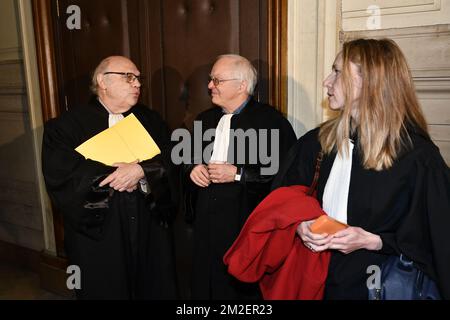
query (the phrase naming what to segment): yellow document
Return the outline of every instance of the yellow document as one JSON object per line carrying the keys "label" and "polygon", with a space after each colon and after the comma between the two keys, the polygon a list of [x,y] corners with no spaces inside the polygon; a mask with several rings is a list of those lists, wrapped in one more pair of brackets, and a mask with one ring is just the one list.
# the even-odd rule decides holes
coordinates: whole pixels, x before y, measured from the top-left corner
{"label": "yellow document", "polygon": [[161,153],[160,149],[146,130],[135,116],[134,114],[130,114],[122,120],[113,126],[99,133],[76,148],[75,150],[81,154],[87,159],[95,160],[104,164],[109,165],[120,162],[124,162],[129,163],[138,160],[139,162],[150,159]]}

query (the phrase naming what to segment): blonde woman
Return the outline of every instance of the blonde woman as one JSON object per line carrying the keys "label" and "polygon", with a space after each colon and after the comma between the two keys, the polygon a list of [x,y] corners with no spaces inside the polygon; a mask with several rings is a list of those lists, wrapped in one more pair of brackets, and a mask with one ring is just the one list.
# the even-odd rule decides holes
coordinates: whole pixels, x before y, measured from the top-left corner
{"label": "blonde woman", "polygon": [[328,215],[351,226],[332,235],[311,233],[310,226],[314,221],[305,221],[298,226],[297,233],[308,248],[315,252],[331,251],[331,256],[325,288],[325,299],[368,299],[368,267],[376,265],[380,266],[391,255],[404,255],[438,284],[441,297],[450,299],[450,240],[448,236],[450,225],[450,171],[429,136],[426,123],[416,95],[412,78],[405,58],[398,46],[391,40],[358,39],[344,44],[341,52],[337,55],[330,75],[324,81],[331,109],[339,111],[338,117],[305,134],[290,151],[290,155],[274,182],[273,187],[298,184],[310,185],[313,179],[317,156],[321,149],[324,153],[317,188],[317,196]]}

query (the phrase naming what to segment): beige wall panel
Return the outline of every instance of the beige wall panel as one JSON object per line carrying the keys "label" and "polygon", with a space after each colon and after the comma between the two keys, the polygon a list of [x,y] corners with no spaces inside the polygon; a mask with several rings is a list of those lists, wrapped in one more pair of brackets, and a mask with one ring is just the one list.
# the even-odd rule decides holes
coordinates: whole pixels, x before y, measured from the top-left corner
{"label": "beige wall panel", "polygon": [[30,129],[27,122],[29,119],[28,114],[24,113],[6,112],[0,112],[0,148],[5,146],[5,145],[21,138],[25,135],[29,134]]}
{"label": "beige wall panel", "polygon": [[450,99],[450,93],[448,89],[450,86],[450,77],[425,77],[421,78],[419,77],[415,77],[415,81],[416,91],[425,99]]}
{"label": "beige wall panel", "polygon": [[398,43],[405,55],[412,71],[414,77],[450,77],[450,25],[442,25],[440,26],[432,26],[408,28],[403,29],[387,30],[346,32],[342,34],[343,40],[349,40],[359,38],[382,38],[387,37],[392,39]]}
{"label": "beige wall panel", "polygon": [[31,249],[36,251],[40,251],[44,249],[43,231],[31,229],[17,225],[4,222],[0,222],[0,239],[3,241],[14,244]]}
{"label": "beige wall panel", "polygon": [[0,94],[0,118],[2,113],[28,113],[27,103],[25,95],[17,94],[12,95],[10,94]]}
{"label": "beige wall panel", "polygon": [[26,228],[35,230],[42,231],[42,220],[39,214],[39,207],[32,207],[19,203],[14,203],[7,201],[9,202],[3,202],[0,207],[0,223],[7,223],[12,224]]}
{"label": "beige wall panel", "polygon": [[17,12],[16,7],[15,0],[1,0],[0,3],[0,61],[11,60],[17,59],[20,57],[19,40],[19,35],[17,27]]}
{"label": "beige wall panel", "polygon": [[16,60],[21,57],[22,53],[19,47],[14,47],[10,48],[0,48],[0,61],[11,61]]}
{"label": "beige wall panel", "polygon": [[434,140],[439,141],[446,142],[450,142],[450,126],[448,125],[431,125],[430,124],[429,129],[430,134]]}
{"label": "beige wall panel", "polygon": [[33,147],[28,124],[29,120],[26,114],[16,113],[0,113],[0,179],[5,179],[24,181],[35,181],[34,158]]}
{"label": "beige wall panel", "polygon": [[25,91],[24,85],[23,66],[21,61],[16,60],[14,61],[7,61],[0,62],[0,93],[24,93]]}
{"label": "beige wall panel", "polygon": [[[27,67],[27,79],[31,79],[30,59],[36,56],[35,52],[31,53],[30,47],[34,45],[33,31],[29,32],[33,22],[30,0],[0,0],[0,240],[39,251],[43,249],[52,249],[51,246],[44,246],[44,234],[42,222],[42,208],[39,198],[42,193],[37,187],[37,176],[36,171],[39,166],[36,162],[35,149],[33,140],[37,133],[30,128],[42,129],[42,122],[33,121],[40,112],[40,106],[35,107],[33,103],[35,97],[40,95],[37,76],[28,82],[30,86],[27,91],[25,81],[24,64],[22,60],[22,46],[27,49],[27,54],[23,57]],[[33,68],[33,75],[37,74],[37,68]],[[29,92],[33,94],[33,98],[28,99]],[[29,109],[29,105],[33,105],[34,109]],[[28,14],[23,14],[25,7]],[[18,26],[20,21],[23,26]]]}
{"label": "beige wall panel", "polygon": [[427,120],[430,125],[450,125],[450,78],[446,77],[442,78],[416,78],[415,82],[419,100]]}
{"label": "beige wall panel", "polygon": [[31,207],[37,206],[38,202],[35,196],[32,194],[36,192],[36,186],[34,181],[23,181],[8,179],[0,179],[0,202],[20,203],[26,206]]}
{"label": "beige wall panel", "polygon": [[435,143],[439,148],[442,156],[446,162],[449,167],[450,165],[450,142],[446,141],[434,141]]}
{"label": "beige wall panel", "polygon": [[344,31],[402,28],[417,26],[422,26],[442,24],[450,24],[450,0],[380,0],[376,1],[372,0],[342,0],[342,15],[343,19],[342,24]]}
{"label": "beige wall panel", "polygon": [[427,121],[430,125],[450,125],[450,99],[419,99]]}

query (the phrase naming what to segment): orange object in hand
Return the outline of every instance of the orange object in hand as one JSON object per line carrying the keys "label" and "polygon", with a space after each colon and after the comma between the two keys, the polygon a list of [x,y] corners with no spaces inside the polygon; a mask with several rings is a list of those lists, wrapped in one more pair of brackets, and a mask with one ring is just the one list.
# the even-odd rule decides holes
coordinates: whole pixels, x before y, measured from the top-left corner
{"label": "orange object in hand", "polygon": [[340,222],[326,215],[322,215],[312,224],[310,225],[310,229],[312,233],[320,234],[324,234],[325,233],[329,235],[331,235],[335,233],[348,227],[348,225]]}

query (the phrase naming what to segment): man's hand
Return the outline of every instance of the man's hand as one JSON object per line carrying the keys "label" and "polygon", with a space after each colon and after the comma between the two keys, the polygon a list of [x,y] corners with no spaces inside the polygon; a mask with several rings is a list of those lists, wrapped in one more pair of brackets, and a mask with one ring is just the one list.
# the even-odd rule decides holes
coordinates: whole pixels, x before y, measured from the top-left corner
{"label": "man's hand", "polygon": [[190,174],[191,179],[197,186],[202,187],[204,188],[209,186],[210,182],[210,177],[207,168],[204,164],[199,164],[193,168]]}
{"label": "man's hand", "polygon": [[109,184],[110,187],[117,191],[122,192],[126,191],[128,192],[132,192],[137,189],[138,184],[140,179],[141,179],[145,176],[142,168],[137,161],[130,163],[116,163],[112,165],[118,168],[100,183],[100,187],[102,187]]}
{"label": "man's hand", "polygon": [[235,176],[237,172],[237,167],[233,165],[224,163],[218,164],[220,163],[211,163],[208,165],[208,169],[210,180],[214,183],[230,183],[235,181]]}

